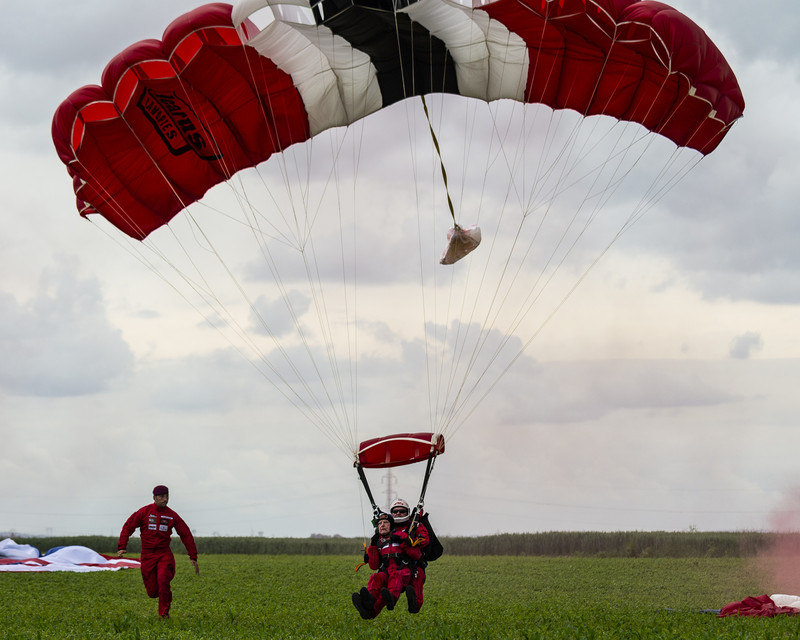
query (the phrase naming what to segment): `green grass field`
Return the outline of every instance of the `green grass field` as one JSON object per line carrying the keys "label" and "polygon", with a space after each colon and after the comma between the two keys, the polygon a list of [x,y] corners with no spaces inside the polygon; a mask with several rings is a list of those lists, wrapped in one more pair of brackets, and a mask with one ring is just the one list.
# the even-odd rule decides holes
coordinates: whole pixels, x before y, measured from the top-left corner
{"label": "green grass field", "polygon": [[0,573],[0,635],[1,639],[178,638],[186,639],[261,638],[423,638],[448,640],[458,638],[765,638],[800,638],[800,619],[786,616],[769,619],[719,619],[701,609],[718,609],[727,602],[768,591],[751,571],[745,558],[574,558],[445,556],[429,567],[424,606],[420,614],[409,615],[403,598],[394,611],[384,611],[375,621],[362,621],[350,602],[350,594],[365,584],[369,574],[366,567],[355,573],[355,556],[209,555],[200,555],[201,575],[195,576],[185,555],[177,553],[178,565],[171,619],[158,620],[155,602],[146,597],[138,570],[88,573]]}

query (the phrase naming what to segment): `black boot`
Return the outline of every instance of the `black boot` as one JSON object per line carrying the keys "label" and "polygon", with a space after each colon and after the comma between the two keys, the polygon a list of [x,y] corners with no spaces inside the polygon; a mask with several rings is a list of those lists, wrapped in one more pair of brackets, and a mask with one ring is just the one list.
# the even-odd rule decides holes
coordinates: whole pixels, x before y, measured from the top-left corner
{"label": "black boot", "polygon": [[352,601],[355,607],[358,611],[360,615],[363,619],[372,619],[372,609],[365,606],[359,593],[352,593]]}
{"label": "black boot", "polygon": [[414,589],[411,585],[405,586],[405,592],[407,600],[408,608],[409,613],[414,614],[419,613],[420,607],[417,601],[416,593]]}
{"label": "black boot", "polygon": [[369,611],[373,611],[375,602],[374,596],[370,593],[366,587],[362,587],[360,591],[360,597],[362,602]]}
{"label": "black boot", "polygon": [[388,589],[384,587],[381,591],[381,594],[384,600],[387,610],[393,610],[396,604],[397,600],[391,593]]}

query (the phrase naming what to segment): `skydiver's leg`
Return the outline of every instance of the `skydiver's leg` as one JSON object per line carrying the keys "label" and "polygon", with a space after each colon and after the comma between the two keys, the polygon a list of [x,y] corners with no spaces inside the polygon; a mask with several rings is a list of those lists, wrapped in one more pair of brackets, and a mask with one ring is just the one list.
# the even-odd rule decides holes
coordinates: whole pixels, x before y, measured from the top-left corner
{"label": "skydiver's leg", "polygon": [[422,606],[423,602],[423,587],[426,577],[424,569],[418,566],[416,570],[412,575],[408,586],[406,590],[407,600],[408,598],[409,613],[418,613]]}
{"label": "skydiver's leg", "polygon": [[390,593],[397,599],[409,583],[411,576],[411,570],[409,566],[405,566],[392,569],[390,569],[388,583],[387,587]]}
{"label": "skydiver's leg", "polygon": [[381,590],[388,584],[388,576],[384,571],[379,571],[371,575],[367,585],[367,589],[370,595],[374,598],[373,611],[373,617],[377,616],[384,607],[385,603]]}
{"label": "skydiver's leg", "polygon": [[159,605],[159,615],[162,617],[167,617],[169,613],[172,597],[170,582],[175,577],[175,560],[173,554],[169,549],[159,558],[157,574]]}
{"label": "skydiver's leg", "polygon": [[140,567],[142,578],[148,597],[155,598],[159,596],[159,590],[157,574],[159,555],[148,555],[142,554],[140,561]]}

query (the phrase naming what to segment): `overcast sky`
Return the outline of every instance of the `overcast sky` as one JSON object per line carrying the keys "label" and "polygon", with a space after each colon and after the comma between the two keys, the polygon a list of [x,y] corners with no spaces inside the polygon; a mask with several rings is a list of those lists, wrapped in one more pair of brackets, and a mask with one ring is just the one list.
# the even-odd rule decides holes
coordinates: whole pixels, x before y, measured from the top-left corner
{"label": "overcast sky", "polygon": [[[672,0],[711,35],[736,72],[747,103],[745,114],[722,143],[613,246],[485,399],[448,437],[446,454],[438,460],[425,502],[441,535],[558,530],[760,530],[796,524],[800,403],[800,215],[800,127],[795,116],[800,98],[799,8],[794,0],[765,0],[757,10],[743,0]],[[69,177],[53,149],[49,128],[55,108],[74,88],[98,82],[107,59],[135,40],[158,36],[171,19],[197,5],[183,0],[142,0],[134,5],[86,0],[77,6],[48,0],[34,4],[18,3],[8,12],[0,62],[0,193],[0,484],[0,532],[62,535],[117,534],[125,517],[150,500],[152,485],[167,484],[173,506],[199,535],[307,536],[312,533],[362,535],[369,512],[349,457],[334,444],[163,283],[100,229],[77,216]],[[374,179],[371,191],[385,217],[375,219],[368,253],[376,257],[360,276],[366,288],[361,304],[358,431],[350,440],[395,432],[427,430],[415,365],[421,355],[403,303],[383,318],[381,290],[400,301],[420,280],[405,269],[406,233],[417,221],[402,219],[408,195],[391,179]],[[415,501],[422,469],[414,467],[371,475],[379,503],[390,488]],[[284,330],[274,297],[264,288],[263,312]],[[251,282],[259,280],[258,268],[243,260]],[[380,174],[380,158],[363,172]],[[513,337],[512,346],[526,342],[531,333]],[[301,308],[307,300],[292,290]]]}

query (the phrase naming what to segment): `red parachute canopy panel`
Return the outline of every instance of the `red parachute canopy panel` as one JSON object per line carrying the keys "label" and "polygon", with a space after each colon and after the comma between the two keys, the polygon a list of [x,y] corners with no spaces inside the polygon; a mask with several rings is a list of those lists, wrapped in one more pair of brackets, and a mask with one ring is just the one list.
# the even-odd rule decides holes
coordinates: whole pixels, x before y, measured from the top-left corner
{"label": "red parachute canopy panel", "polygon": [[431,456],[444,453],[445,443],[443,435],[428,432],[420,433],[404,433],[366,440],[360,444],[356,463],[365,468],[380,468],[400,466],[428,460]]}
{"label": "red parachute canopy panel", "polygon": [[734,74],[721,53],[701,28],[687,17],[666,4],[649,0],[561,0],[554,2],[539,0],[496,0],[480,7],[492,18],[500,22],[526,42],[530,60],[524,102],[539,102],[556,109],[572,109],[584,115],[602,114],[629,121],[634,121],[682,146],[686,146],[707,154],[716,148],[733,122],[743,114],[744,100]]}
{"label": "red parachute canopy panel", "polygon": [[[305,108],[289,76],[251,48],[244,46],[238,31],[232,26],[230,5],[220,3],[203,6],[176,19],[166,29],[161,40],[144,40],[128,47],[110,61],[103,72],[101,86],[80,87],[59,106],[53,121],[53,139],[59,155],[73,178],[80,214],[99,213],[127,234],[140,240],[173,218],[182,209],[201,198],[207,190],[242,169],[259,163],[291,144],[307,140],[310,134]],[[244,24],[244,31],[258,31],[254,25]]]}

